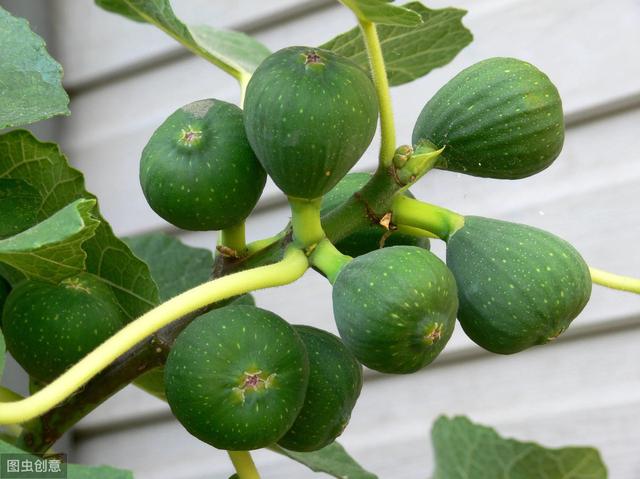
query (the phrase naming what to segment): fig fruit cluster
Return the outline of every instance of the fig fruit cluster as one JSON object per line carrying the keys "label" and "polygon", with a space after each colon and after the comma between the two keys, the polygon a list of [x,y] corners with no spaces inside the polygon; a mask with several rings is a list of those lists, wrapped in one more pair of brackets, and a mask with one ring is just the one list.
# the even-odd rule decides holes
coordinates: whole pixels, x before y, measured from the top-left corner
{"label": "fig fruit cluster", "polygon": [[[199,316],[177,338],[165,365],[164,388],[172,412],[191,434],[220,449],[247,450],[278,444],[294,451],[312,451],[330,444],[345,428],[362,388],[363,366],[385,373],[414,373],[432,362],[449,342],[457,319],[470,339],[491,352],[510,354],[553,339],[564,331],[589,300],[591,284],[587,265],[571,245],[548,233],[528,226],[469,216],[447,238],[446,264],[430,251],[428,239],[397,232],[385,233],[378,224],[358,228],[334,245],[351,258],[335,276],[332,295],[334,316],[340,337],[309,326],[291,325],[276,314],[249,304],[232,304]],[[177,110],[156,130],[141,155],[140,182],[150,207],[168,222],[186,230],[221,230],[242,223],[259,201],[267,176],[290,198],[322,201],[322,215],[329,214],[358,192],[371,177],[365,173],[348,173],[372,142],[378,116],[376,91],[368,73],[346,58],[318,48],[289,47],[270,55],[258,68],[247,86],[244,110],[217,99],[198,100]],[[564,135],[561,100],[549,78],[531,64],[511,58],[493,58],[468,67],[445,85],[426,104],[415,124],[412,145],[444,149],[435,167],[477,176],[514,179],[531,175],[549,166],[561,151]],[[49,382],[125,324],[111,290],[87,273],[54,285],[30,280],[14,286],[6,300],[2,323],[9,350],[32,376]]]}
{"label": "fig fruit cluster", "polygon": [[[277,443],[291,450],[310,451],[329,445],[345,427],[362,387],[362,366],[385,373],[414,373],[433,361],[451,338],[457,318],[470,339],[490,351],[507,354],[549,341],[565,330],[587,302],[592,288],[586,264],[572,246],[551,234],[526,226],[469,216],[448,238],[446,264],[429,251],[429,239],[382,229],[378,223],[358,228],[334,244],[342,253],[354,257],[338,272],[333,285],[333,311],[340,338],[307,326],[292,326],[273,313],[251,306],[230,306],[202,315],[179,336],[167,361],[165,376],[166,396],[176,417],[195,436],[216,447],[227,449],[253,449]],[[349,60],[317,48],[289,47],[272,54],[257,68],[247,88],[243,111],[215,100],[198,101],[174,113],[155,133],[143,154],[140,179],[150,205],[166,219],[179,227],[219,229],[244,220],[260,197],[266,173],[287,197],[312,201],[322,197],[321,216],[328,215],[345,203],[371,179],[368,173],[348,173],[368,147],[374,134],[378,115],[376,92],[369,75]],[[531,175],[549,166],[559,154],[565,136],[559,93],[546,75],[531,64],[511,58],[492,58],[468,67],[439,90],[421,111],[413,132],[412,145],[444,149],[435,167],[477,176],[514,179]]]}

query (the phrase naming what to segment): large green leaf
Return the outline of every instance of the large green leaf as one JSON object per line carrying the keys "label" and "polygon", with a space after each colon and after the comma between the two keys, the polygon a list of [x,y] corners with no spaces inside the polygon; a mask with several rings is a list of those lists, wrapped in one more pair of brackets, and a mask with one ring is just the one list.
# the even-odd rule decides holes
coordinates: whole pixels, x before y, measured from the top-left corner
{"label": "large green leaf", "polygon": [[[43,221],[61,208],[78,199],[96,199],[85,190],[83,177],[80,172],[70,167],[66,159],[56,144],[40,142],[29,131],[17,130],[0,136],[0,178],[18,179],[26,182],[40,194],[40,205],[37,212],[36,221]],[[145,263],[133,255],[128,246],[114,235],[108,223],[101,218],[96,208],[96,217],[100,222],[93,237],[84,242],[82,246],[87,255],[86,262],[86,269],[102,278],[113,290],[124,312],[132,319],[139,316],[158,303],[158,290]]]}
{"label": "large green leaf", "polygon": [[204,25],[189,26],[185,24],[176,17],[171,7],[169,0],[95,0],[96,4],[109,11],[123,15],[135,21],[150,23],[161,29],[194,53],[206,59],[241,81],[246,81],[261,62],[270,52],[265,46],[248,35],[238,32],[219,29]]}
{"label": "large green leaf", "polygon": [[23,180],[8,178],[0,178],[0,211],[8,213],[0,215],[0,239],[14,235],[28,228],[37,222],[37,213],[41,200],[40,196],[36,190]]}
{"label": "large green leaf", "polygon": [[165,301],[187,290],[205,282],[210,278],[213,266],[213,255],[209,250],[187,246],[174,237],[161,233],[150,233],[124,239],[135,255],[146,262],[159,289],[161,301]]}
{"label": "large green leaf", "polygon": [[[50,473],[45,476],[53,479],[57,477],[69,479],[133,479],[133,474],[129,471],[114,468],[107,466],[91,466],[71,464],[61,464],[62,473]],[[0,456],[2,456],[2,469],[0,472],[1,477],[37,477],[25,472],[17,473],[17,475],[7,475],[7,460],[12,459],[16,459],[32,463],[33,470],[36,470],[36,461],[41,461],[42,458],[28,453],[0,439]],[[52,467],[48,463],[47,468]],[[66,468],[66,474],[63,473]]]}
{"label": "large green leaf", "polygon": [[67,106],[69,99],[61,84],[62,68],[46,51],[44,41],[30,30],[28,22],[23,19],[14,17],[4,9],[0,8],[0,44],[2,49],[0,55],[0,128],[24,125],[55,116],[69,113]]}
{"label": "large green leaf", "polygon": [[276,452],[286,456],[306,466],[316,472],[322,472],[339,479],[376,479],[377,476],[363,469],[345,450],[339,443],[335,442],[317,451],[309,452],[296,452],[285,449],[278,446],[272,446],[269,448]]}
{"label": "large green leaf", "polygon": [[81,272],[85,269],[86,252],[82,249],[82,244],[94,235],[99,222],[91,213],[97,202],[92,199],[79,199],[65,207],[40,223],[18,234],[0,241],[0,261],[9,264],[26,278],[57,282],[65,278]]}
{"label": "large green leaf", "polygon": [[418,14],[406,8],[397,6],[391,4],[391,0],[338,0],[343,4],[354,12],[359,19],[375,23],[389,25],[412,26],[420,24],[422,20]]}
{"label": "large green leaf", "polygon": [[548,449],[535,443],[502,438],[493,429],[475,424],[465,417],[446,418],[441,416],[434,424],[432,431],[432,438],[435,455],[436,469],[433,479],[585,479],[606,479],[607,471],[597,450],[589,447],[568,447],[557,449]]}
{"label": "large green leaf", "polygon": [[[420,15],[423,22],[413,27],[379,25],[378,31],[390,85],[395,86],[410,82],[427,74],[433,69],[448,64],[473,38],[471,33],[462,23],[462,18],[467,12],[456,8],[430,9],[418,2],[411,2],[404,6]],[[335,52],[354,61],[366,70],[370,69],[365,45],[360,28],[354,28],[325,43],[321,47]]]}

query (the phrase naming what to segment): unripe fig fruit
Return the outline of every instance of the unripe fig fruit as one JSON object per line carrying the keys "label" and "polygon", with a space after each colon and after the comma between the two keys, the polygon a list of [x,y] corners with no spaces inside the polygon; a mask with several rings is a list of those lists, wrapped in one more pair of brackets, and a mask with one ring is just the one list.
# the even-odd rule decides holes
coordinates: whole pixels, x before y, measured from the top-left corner
{"label": "unripe fig fruit", "polygon": [[356,64],[327,50],[297,46],[283,49],[266,58],[254,73],[248,85],[244,105],[246,131],[250,142],[258,158],[278,187],[288,196],[309,199],[319,198],[333,187],[355,164],[371,142],[376,129],[378,109],[375,89],[368,75]]}
{"label": "unripe fig fruit", "polygon": [[168,357],[165,367],[166,396],[174,415],[192,435],[217,448],[229,450],[251,450],[274,444],[289,430],[303,406],[309,375],[309,365],[304,344],[293,328],[283,319],[271,312],[251,306],[233,305],[211,311],[194,320],[177,338]]}
{"label": "unripe fig fruit", "polygon": [[545,74],[529,63],[517,59],[497,57],[479,62],[462,71],[440,89],[424,107],[414,127],[412,141],[417,145],[425,143],[444,149],[438,160],[437,168],[483,177],[514,179],[530,176],[548,167],[557,157],[562,149],[564,138],[564,123],[561,99],[555,86]]}
{"label": "unripe fig fruit", "polygon": [[447,263],[457,280],[460,305],[458,318],[466,334],[480,346],[495,353],[510,354],[553,339],[566,330],[572,321],[582,310],[590,298],[592,284],[588,266],[572,245],[548,232],[529,226],[480,217],[466,216],[464,226],[450,237],[447,244]]}
{"label": "unripe fig fruit", "polygon": [[43,382],[49,382],[56,378],[119,330],[126,323],[123,314],[111,289],[99,278],[89,273],[83,273],[66,279],[57,285],[36,280],[26,280],[13,288],[6,301],[2,318],[3,330],[8,350],[20,365],[33,377]]}
{"label": "unripe fig fruit", "polygon": [[309,359],[309,382],[303,407],[290,430],[277,443],[289,450],[300,451],[311,451],[320,449],[330,444],[342,433],[348,422],[362,387],[362,367],[353,355],[339,338],[328,332],[308,326],[294,326],[305,345]]}
{"label": "unripe fig fruit", "polygon": [[429,251],[413,246],[395,246],[374,251],[354,259],[339,272],[333,286],[333,310],[340,336],[359,361],[370,368],[381,372],[396,373],[408,373],[415,372],[433,361],[442,350],[453,332],[458,303],[455,279],[445,264]]}
{"label": "unripe fig fruit", "polygon": [[242,111],[236,106],[219,100],[207,99],[191,103],[177,110],[156,130],[143,151],[140,166],[140,180],[143,192],[151,208],[169,223],[186,230],[221,230],[237,224],[244,220],[254,208],[263,190],[266,180],[266,174],[256,158],[246,138]]}

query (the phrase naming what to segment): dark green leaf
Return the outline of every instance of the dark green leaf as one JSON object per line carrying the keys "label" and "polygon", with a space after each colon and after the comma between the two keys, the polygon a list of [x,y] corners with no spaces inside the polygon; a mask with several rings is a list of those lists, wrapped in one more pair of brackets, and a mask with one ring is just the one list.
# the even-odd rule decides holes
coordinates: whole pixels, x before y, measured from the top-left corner
{"label": "dark green leaf", "polygon": [[345,450],[339,443],[335,442],[315,452],[296,452],[287,450],[278,446],[269,447],[274,451],[286,456],[306,466],[316,472],[323,472],[339,479],[376,479],[376,476],[362,468]]}
{"label": "dark green leaf", "polygon": [[[129,471],[117,469],[106,466],[88,466],[84,465],[66,464],[67,472],[66,479],[133,479],[133,474]],[[41,459],[40,457],[31,455],[20,449],[0,439],[0,455],[15,455],[22,461],[29,460],[35,468],[35,461]],[[49,476],[48,477],[59,477],[61,476]],[[23,477],[29,477],[28,474]],[[7,460],[7,456],[3,457]]]}
{"label": "dark green leaf", "polygon": [[8,212],[0,217],[0,239],[14,235],[28,228],[37,222],[37,211],[41,202],[41,198],[37,191],[24,181],[10,178],[0,178],[0,211]]}
{"label": "dark green leaf", "polygon": [[605,479],[608,473],[597,450],[589,447],[568,447],[557,449],[548,449],[533,442],[521,442],[500,437],[493,429],[475,424],[464,417],[447,418],[442,416],[433,424],[432,437],[436,463],[434,479],[562,479]]}
{"label": "dark green leaf", "polygon": [[[410,82],[427,74],[433,69],[448,64],[466,46],[472,41],[472,33],[461,23],[466,11],[453,8],[432,10],[417,2],[412,2],[404,6],[422,16],[423,23],[413,27],[379,25],[378,31],[390,85],[395,86]],[[365,46],[360,28],[354,28],[325,43],[321,47],[335,52],[354,61],[366,70],[370,68]]]}
{"label": "dark green leaf", "polygon": [[389,0],[338,0],[354,12],[359,19],[379,24],[406,26],[414,26],[420,24],[422,20],[418,14],[406,8],[400,6],[392,5]]}
{"label": "dark green leaf", "polygon": [[0,129],[28,124],[62,114],[67,115],[69,99],[61,84],[62,68],[46,51],[44,41],[30,30],[28,22],[23,19],[14,17],[4,9],[0,8],[0,44],[2,48],[0,55]]}
{"label": "dark green leaf", "polygon": [[209,280],[213,266],[213,255],[209,250],[187,246],[174,237],[161,233],[150,233],[123,239],[135,254],[148,264],[152,276],[158,286],[161,300],[165,301],[183,292]]}
{"label": "dark green leaf", "polygon": [[94,235],[99,222],[92,214],[96,201],[92,199],[80,199],[70,204],[40,223],[18,234],[0,241],[0,261],[9,264],[27,278],[54,282],[58,282],[65,278],[79,273],[85,269],[86,252],[82,249],[82,244]]}
{"label": "dark green leaf", "polygon": [[[70,167],[66,159],[56,144],[39,142],[29,131],[19,130],[0,135],[0,178],[10,178],[24,181],[37,191],[41,198],[36,220],[41,222],[66,205],[78,199],[96,199],[85,190],[83,177],[80,172]],[[96,218],[101,221],[93,237],[83,243],[83,249],[87,253],[86,267],[88,271],[101,277],[113,290],[124,312],[132,319],[139,316],[158,303],[158,291],[146,264],[134,256],[126,244],[114,235],[109,225],[96,213]]]}
{"label": "dark green leaf", "polygon": [[95,0],[97,5],[109,11],[123,15],[135,21],[147,22],[156,26],[172,37],[194,53],[206,59],[241,81],[246,81],[264,58],[269,55],[269,51],[263,44],[243,33],[218,29],[206,25],[189,26],[180,21],[175,15],[168,0]]}

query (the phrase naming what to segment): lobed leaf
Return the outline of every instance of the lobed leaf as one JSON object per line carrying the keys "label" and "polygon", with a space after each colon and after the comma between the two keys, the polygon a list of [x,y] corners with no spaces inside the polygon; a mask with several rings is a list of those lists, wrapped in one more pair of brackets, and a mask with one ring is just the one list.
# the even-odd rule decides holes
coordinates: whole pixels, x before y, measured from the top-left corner
{"label": "lobed leaf", "polygon": [[[65,206],[79,199],[95,200],[95,197],[86,191],[82,174],[70,166],[56,144],[40,142],[30,132],[23,130],[15,130],[0,136],[0,179],[12,179],[24,181],[37,192],[40,198],[34,221],[41,222]],[[158,290],[145,263],[133,255],[128,246],[114,235],[109,224],[100,216],[96,207],[95,216],[100,222],[95,230],[95,234],[81,245],[86,255],[86,270],[102,278],[113,290],[125,314],[131,318],[138,317],[159,302]]]}
{"label": "lobed leaf", "polygon": [[475,424],[465,417],[455,417],[451,419],[443,416],[435,422],[432,431],[432,438],[435,455],[436,467],[433,479],[493,479],[497,478],[506,479],[606,479],[607,471],[597,450],[589,447],[568,447],[557,449],[549,449],[535,443],[502,438],[491,428]]}
{"label": "lobed leaf", "polygon": [[219,67],[239,80],[246,81],[261,62],[270,52],[264,45],[248,35],[239,32],[219,29],[210,26],[202,25],[190,26],[185,24],[176,17],[171,7],[169,0],[95,0],[97,5],[111,12],[120,14],[134,21],[150,23],[161,29],[194,53],[201,56]]}
{"label": "lobed leaf", "polygon": [[94,235],[99,222],[91,213],[97,202],[92,199],[80,199],[68,205],[50,217],[23,232],[0,241],[0,261],[8,264],[27,278],[54,282],[58,282],[65,278],[82,272],[85,268],[86,253],[82,248],[82,244]]}
{"label": "lobed leaf", "polygon": [[288,450],[276,445],[269,447],[273,451],[286,456],[306,466],[314,472],[322,472],[339,479],[349,478],[350,479],[377,479],[377,476],[367,471],[354,460],[339,443],[335,442],[317,451],[309,452],[296,452]]}
{"label": "lobed leaf", "polygon": [[420,15],[404,7],[390,4],[392,0],[338,0],[343,4],[354,12],[359,19],[379,24],[406,26],[412,26],[420,24],[422,22]]}
{"label": "lobed leaf", "polygon": [[[382,25],[377,27],[390,85],[395,86],[410,82],[427,74],[435,68],[443,66],[452,61],[458,53],[473,40],[471,32],[461,23],[466,11],[454,8],[430,9],[418,2],[412,2],[403,6],[421,16],[423,22],[413,27]],[[363,37],[359,28],[354,28],[321,45],[322,48],[331,50],[342,56],[349,58],[369,72],[370,66]]]}
{"label": "lobed leaf", "polygon": [[0,43],[2,47],[0,54],[0,128],[24,125],[55,116],[69,114],[68,105],[69,99],[61,84],[62,74],[62,67],[47,53],[44,41],[30,29],[27,21],[13,16],[0,6]]}
{"label": "lobed leaf", "polygon": [[137,257],[146,262],[149,267],[152,276],[158,286],[161,300],[165,301],[183,292],[209,280],[213,267],[213,255],[209,250],[187,246],[177,239],[163,233],[151,233],[123,239]]}

